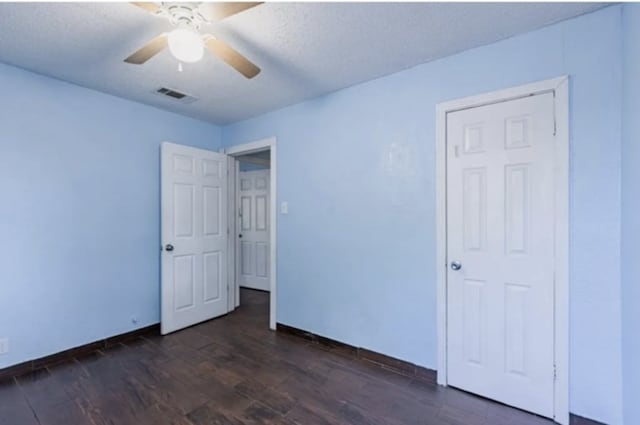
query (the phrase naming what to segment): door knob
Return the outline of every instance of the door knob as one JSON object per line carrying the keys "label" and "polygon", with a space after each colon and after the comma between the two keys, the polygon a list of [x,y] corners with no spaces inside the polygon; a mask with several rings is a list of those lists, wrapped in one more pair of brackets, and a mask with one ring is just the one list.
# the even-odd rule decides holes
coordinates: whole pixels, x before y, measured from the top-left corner
{"label": "door knob", "polygon": [[168,251],[173,251],[174,249],[173,245],[169,244],[168,243],[165,247],[165,250]]}
{"label": "door knob", "polygon": [[457,271],[461,269],[462,265],[459,261],[453,261],[450,266],[452,270]]}
{"label": "door knob", "polygon": [[239,238],[242,238],[244,236],[241,234],[239,234]]}

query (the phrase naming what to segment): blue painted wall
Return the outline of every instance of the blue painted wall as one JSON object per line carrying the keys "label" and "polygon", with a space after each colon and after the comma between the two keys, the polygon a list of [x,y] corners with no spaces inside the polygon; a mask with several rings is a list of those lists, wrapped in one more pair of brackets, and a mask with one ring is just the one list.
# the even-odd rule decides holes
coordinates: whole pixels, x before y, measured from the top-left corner
{"label": "blue painted wall", "polygon": [[570,239],[571,341],[571,412],[615,425],[622,421],[620,252],[621,248],[620,173],[621,157],[622,7],[614,6],[582,17],[433,62],[223,128],[223,141],[226,146],[277,135],[278,151],[278,201],[289,201],[289,215],[278,215],[278,321],[432,368],[436,366],[435,205],[434,164],[435,106],[438,102],[568,74],[571,78]]}
{"label": "blue painted wall", "polygon": [[622,294],[623,349],[624,411],[625,424],[640,424],[640,260],[640,196],[640,116],[640,6],[636,4],[624,5],[624,35],[623,44],[624,48],[623,77],[624,86],[623,107],[622,173]]}
{"label": "blue painted wall", "polygon": [[0,65],[1,106],[0,203],[0,337],[10,338],[10,352],[0,357],[0,368],[159,322],[159,147],[161,140],[215,149],[220,146],[221,131],[215,126],[4,65]]}

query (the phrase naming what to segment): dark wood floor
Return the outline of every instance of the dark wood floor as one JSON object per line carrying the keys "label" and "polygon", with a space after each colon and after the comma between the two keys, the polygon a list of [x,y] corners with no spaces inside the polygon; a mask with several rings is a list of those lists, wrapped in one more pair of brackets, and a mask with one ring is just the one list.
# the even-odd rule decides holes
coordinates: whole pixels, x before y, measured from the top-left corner
{"label": "dark wood floor", "polygon": [[140,338],[91,355],[44,369],[0,385],[0,424],[7,425],[125,425],[164,424],[187,425],[222,424],[339,424],[520,425],[551,424],[547,420],[455,390],[413,380],[293,336],[268,331],[268,294],[243,289],[241,307],[230,315],[163,337]]}

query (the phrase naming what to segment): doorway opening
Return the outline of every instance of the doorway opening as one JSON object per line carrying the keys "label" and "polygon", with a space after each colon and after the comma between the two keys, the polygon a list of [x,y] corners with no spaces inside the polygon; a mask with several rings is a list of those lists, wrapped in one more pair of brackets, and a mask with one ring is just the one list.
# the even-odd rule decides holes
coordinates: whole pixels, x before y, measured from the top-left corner
{"label": "doorway opening", "polygon": [[270,245],[269,230],[269,200],[270,150],[265,150],[237,157],[236,190],[236,282],[238,287],[262,291],[270,292],[269,271],[269,249]]}
{"label": "doorway opening", "polygon": [[275,330],[276,322],[276,173],[275,137],[225,149],[225,153],[229,156],[228,162],[229,176],[229,214],[229,272],[228,276],[229,294],[229,312],[242,305],[245,299],[250,301],[255,298],[251,293],[257,291],[269,294],[269,327]]}

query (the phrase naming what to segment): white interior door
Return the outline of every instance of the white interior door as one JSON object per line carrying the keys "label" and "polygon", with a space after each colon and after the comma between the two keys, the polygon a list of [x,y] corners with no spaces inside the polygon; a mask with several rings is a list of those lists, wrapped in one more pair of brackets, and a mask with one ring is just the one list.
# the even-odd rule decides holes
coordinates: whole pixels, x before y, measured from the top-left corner
{"label": "white interior door", "polygon": [[161,157],[162,251],[161,332],[165,334],[224,314],[228,312],[227,261],[227,189],[227,158],[225,154],[163,142]]}
{"label": "white interior door", "polygon": [[554,112],[553,95],[549,93],[450,113],[447,118],[447,258],[449,263],[447,279],[447,340],[448,384],[548,417],[553,417],[554,383]]}
{"label": "white interior door", "polygon": [[270,288],[269,269],[270,257],[269,252],[270,248],[269,237],[269,208],[270,170],[243,171],[239,173],[238,196],[238,204],[239,269],[237,274],[239,286],[268,291]]}

